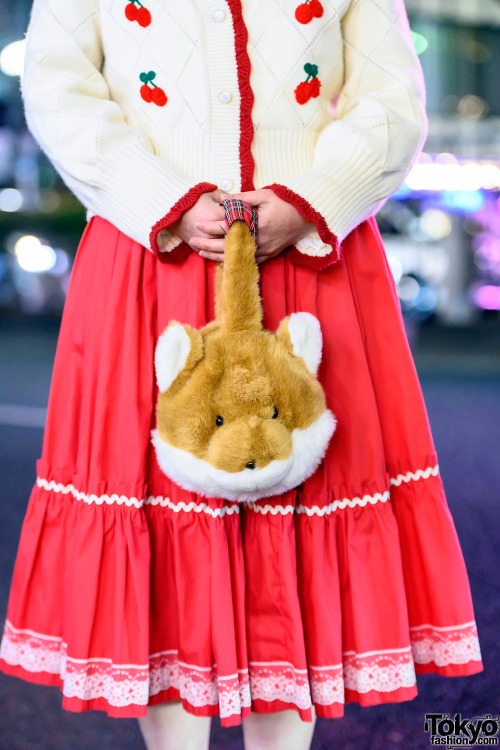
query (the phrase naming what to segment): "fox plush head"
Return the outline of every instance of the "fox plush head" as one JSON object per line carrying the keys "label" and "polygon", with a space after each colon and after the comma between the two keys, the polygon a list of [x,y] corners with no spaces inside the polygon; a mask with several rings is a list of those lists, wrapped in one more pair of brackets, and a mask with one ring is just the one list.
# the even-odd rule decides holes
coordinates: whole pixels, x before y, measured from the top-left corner
{"label": "fox plush head", "polygon": [[324,456],[336,424],[335,416],[326,407],[324,391],[316,376],[321,357],[322,337],[319,322],[311,313],[298,312],[284,318],[275,332],[263,329],[258,267],[255,258],[256,214],[252,206],[236,199],[223,201],[228,229],[224,243],[224,262],[218,265],[215,276],[215,319],[199,330],[172,320],[159,338],[155,352],[155,369],[159,393],[156,410],[157,424],[151,435],[160,468],[181,487],[205,496],[241,501],[250,501],[282,493],[299,485],[314,472]]}

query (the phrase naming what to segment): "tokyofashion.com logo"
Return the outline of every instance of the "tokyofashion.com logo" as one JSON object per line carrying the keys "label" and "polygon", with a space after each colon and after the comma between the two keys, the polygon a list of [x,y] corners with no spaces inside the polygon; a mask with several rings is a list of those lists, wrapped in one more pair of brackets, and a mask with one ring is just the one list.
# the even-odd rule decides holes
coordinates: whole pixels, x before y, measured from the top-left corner
{"label": "tokyofashion.com logo", "polygon": [[470,719],[463,719],[460,713],[452,715],[446,713],[425,713],[424,731],[429,732],[431,745],[452,748],[480,746],[498,746],[499,742],[498,735],[500,723],[500,717],[488,714]]}

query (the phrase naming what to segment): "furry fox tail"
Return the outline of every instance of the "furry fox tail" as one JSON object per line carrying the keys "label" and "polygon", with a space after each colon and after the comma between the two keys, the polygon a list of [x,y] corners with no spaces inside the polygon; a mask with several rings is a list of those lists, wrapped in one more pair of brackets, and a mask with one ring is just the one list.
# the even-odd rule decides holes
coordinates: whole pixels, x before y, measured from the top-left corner
{"label": "furry fox tail", "polygon": [[[228,331],[262,330],[263,311],[259,287],[259,270],[255,260],[256,242],[247,219],[241,218],[243,205],[246,209],[246,215],[251,223],[253,217],[256,224],[255,208],[237,199],[224,201],[228,227],[224,247],[224,262],[216,269],[216,311],[221,323],[221,327]],[[231,209],[233,204],[239,204],[239,216],[234,217]]]}

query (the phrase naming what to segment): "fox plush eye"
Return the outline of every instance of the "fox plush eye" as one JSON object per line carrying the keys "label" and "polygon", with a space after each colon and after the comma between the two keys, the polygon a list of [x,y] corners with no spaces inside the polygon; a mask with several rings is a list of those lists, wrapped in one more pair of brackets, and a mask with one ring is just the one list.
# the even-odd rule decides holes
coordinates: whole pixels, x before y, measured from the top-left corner
{"label": "fox plush eye", "polygon": [[220,415],[216,417],[216,424],[219,428],[223,423],[223,419]]}
{"label": "fox plush eye", "polygon": [[278,416],[278,411],[276,407],[274,407],[274,410],[273,417],[271,418],[276,419]]}

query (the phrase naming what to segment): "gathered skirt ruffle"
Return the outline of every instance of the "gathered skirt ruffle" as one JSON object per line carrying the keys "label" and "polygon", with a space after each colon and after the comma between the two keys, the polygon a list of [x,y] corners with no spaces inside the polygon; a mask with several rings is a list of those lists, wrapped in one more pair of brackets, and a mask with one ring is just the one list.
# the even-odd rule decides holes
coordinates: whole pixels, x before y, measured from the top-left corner
{"label": "gathered skirt ruffle", "polygon": [[341,717],[348,702],[364,705],[410,700],[417,695],[416,674],[433,671],[447,677],[475,674],[483,669],[467,572],[444,491],[423,399],[406,337],[397,295],[374,219],[364,222],[343,242],[341,262],[320,272],[292,264],[284,253],[260,267],[265,326],[274,331],[284,315],[303,309],[319,317],[324,341],[319,376],[338,425],[322,465],[303,485],[280,496],[243,504],[183,491],[160,472],[149,437],[155,422],[154,345],[171,318],[200,327],[213,317],[214,263],[192,253],[178,266],[158,263],[154,256],[101,217],[92,217],[85,229],[75,262],[58,343],[42,454],[22,529],[0,651],[0,670],[33,682],[59,685],[68,711],[105,710],[110,716],[144,716],[148,705],[181,698],[187,711],[200,715],[220,715],[222,726],[236,725],[252,711],[271,712],[291,707],[309,722],[313,703],[318,717]]}

